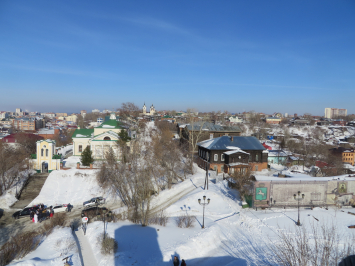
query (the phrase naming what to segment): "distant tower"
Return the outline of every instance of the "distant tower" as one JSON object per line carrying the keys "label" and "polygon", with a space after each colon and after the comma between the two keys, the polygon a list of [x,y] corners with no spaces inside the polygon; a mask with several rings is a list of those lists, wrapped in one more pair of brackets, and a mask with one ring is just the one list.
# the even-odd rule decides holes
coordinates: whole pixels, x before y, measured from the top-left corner
{"label": "distant tower", "polygon": [[143,109],[143,114],[146,114],[146,107],[144,102]]}
{"label": "distant tower", "polygon": [[150,108],[150,115],[154,115],[155,111],[155,109],[152,103],[152,106]]}
{"label": "distant tower", "polygon": [[288,117],[288,113],[285,113],[285,117],[287,118]]}

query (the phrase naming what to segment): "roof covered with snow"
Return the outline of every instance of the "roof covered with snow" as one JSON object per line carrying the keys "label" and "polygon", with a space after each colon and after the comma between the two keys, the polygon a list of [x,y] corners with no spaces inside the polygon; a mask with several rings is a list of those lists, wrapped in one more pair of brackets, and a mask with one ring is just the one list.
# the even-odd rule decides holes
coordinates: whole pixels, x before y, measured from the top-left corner
{"label": "roof covered with snow", "polygon": [[272,157],[286,157],[288,156],[284,151],[280,150],[269,150],[269,155],[267,156]]}
{"label": "roof covered with snow", "polygon": [[186,126],[189,131],[193,130],[194,131],[201,131],[199,130],[218,132],[241,132],[241,131],[240,127],[236,126],[223,126],[209,122],[196,122],[192,124],[178,124],[179,128],[184,127]]}
{"label": "roof covered with snow", "polygon": [[236,136],[232,137],[228,136],[223,136],[217,138],[206,140],[198,143],[197,145],[204,148],[211,150],[231,150],[233,147],[238,148],[242,150],[265,150],[265,149],[257,138],[249,136]]}
{"label": "roof covered with snow", "polygon": [[236,153],[239,153],[250,154],[242,150],[238,147],[230,146],[226,147],[229,149],[233,149],[230,151],[224,152],[224,154],[229,155]]}

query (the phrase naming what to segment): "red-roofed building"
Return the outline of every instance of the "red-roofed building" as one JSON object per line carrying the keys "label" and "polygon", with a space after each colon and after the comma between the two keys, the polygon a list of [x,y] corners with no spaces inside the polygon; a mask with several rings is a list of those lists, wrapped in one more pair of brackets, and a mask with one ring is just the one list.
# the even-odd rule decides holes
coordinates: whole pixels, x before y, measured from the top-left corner
{"label": "red-roofed building", "polygon": [[17,133],[15,134],[11,134],[3,138],[2,137],[2,142],[14,145],[18,142],[18,140],[21,136],[21,135],[29,138],[36,142],[36,141],[44,139],[43,137],[34,134],[28,133]]}
{"label": "red-roofed building", "polygon": [[272,147],[269,146],[265,144],[265,141],[262,145],[268,150],[272,150]]}

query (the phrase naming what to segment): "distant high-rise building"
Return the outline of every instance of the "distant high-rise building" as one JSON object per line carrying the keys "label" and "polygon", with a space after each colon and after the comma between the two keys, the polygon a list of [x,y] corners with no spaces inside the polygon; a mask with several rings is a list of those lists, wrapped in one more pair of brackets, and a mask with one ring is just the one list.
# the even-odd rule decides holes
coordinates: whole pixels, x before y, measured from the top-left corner
{"label": "distant high-rise building", "polygon": [[347,116],[347,109],[338,109],[338,116]]}
{"label": "distant high-rise building", "polygon": [[22,115],[22,109],[20,108],[16,108],[16,113],[15,111],[16,115]]}
{"label": "distant high-rise building", "polygon": [[287,118],[288,117],[288,113],[285,113],[285,117]]}
{"label": "distant high-rise building", "polygon": [[325,108],[325,118],[329,118],[330,119],[335,118],[339,116],[347,116],[347,109],[330,108]]}

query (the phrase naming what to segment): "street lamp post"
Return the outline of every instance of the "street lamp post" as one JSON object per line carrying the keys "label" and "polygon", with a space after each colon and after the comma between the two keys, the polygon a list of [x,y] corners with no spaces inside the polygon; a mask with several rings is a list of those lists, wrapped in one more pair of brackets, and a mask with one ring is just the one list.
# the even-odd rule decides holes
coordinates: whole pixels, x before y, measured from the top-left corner
{"label": "street lamp post", "polygon": [[209,204],[210,203],[210,199],[208,197],[207,202],[206,204],[205,200],[206,202],[206,196],[203,196],[203,201],[205,202],[201,203],[201,199],[198,199],[198,203],[202,206],[203,206],[203,223],[202,228],[204,228],[204,216],[205,206]]}
{"label": "street lamp post", "polygon": [[18,198],[18,191],[17,190],[18,182],[16,182],[16,198]]}
{"label": "street lamp post", "polygon": [[103,218],[104,230],[104,234],[103,239],[105,239],[105,219],[107,210],[105,209],[102,210],[103,214]]}
{"label": "street lamp post", "polygon": [[300,216],[299,205],[300,201],[303,200],[305,195],[303,193],[302,196],[300,191],[298,191],[296,196],[296,194],[294,194],[294,199],[297,200],[298,204],[298,219],[296,225],[301,226],[300,220]]}

